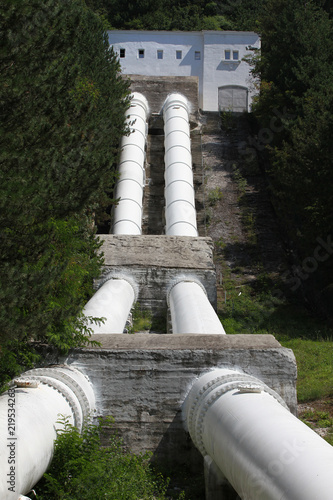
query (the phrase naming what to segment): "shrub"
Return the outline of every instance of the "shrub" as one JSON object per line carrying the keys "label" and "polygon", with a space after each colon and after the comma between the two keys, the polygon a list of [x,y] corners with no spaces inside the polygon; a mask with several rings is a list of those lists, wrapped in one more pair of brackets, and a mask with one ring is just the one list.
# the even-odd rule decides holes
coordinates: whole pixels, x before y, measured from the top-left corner
{"label": "shrub", "polygon": [[[89,500],[93,499],[122,500],[164,500],[168,482],[161,475],[155,474],[149,463],[150,454],[146,453],[138,455],[131,454],[124,450],[120,439],[115,435],[110,438],[107,446],[101,447],[101,438],[103,431],[102,419],[98,425],[87,424],[81,434],[77,429],[69,424],[67,418],[62,418],[63,430],[59,431],[55,444],[54,458],[49,469],[35,488],[38,500]],[[108,417],[107,423],[113,420]]]}

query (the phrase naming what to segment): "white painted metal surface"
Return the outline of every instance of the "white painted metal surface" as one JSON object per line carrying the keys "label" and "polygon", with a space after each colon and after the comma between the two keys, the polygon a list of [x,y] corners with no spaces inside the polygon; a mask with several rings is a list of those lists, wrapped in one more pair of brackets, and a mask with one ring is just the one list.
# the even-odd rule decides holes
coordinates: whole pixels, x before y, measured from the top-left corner
{"label": "white painted metal surface", "polygon": [[120,200],[113,210],[113,222],[112,233],[117,234],[137,235],[141,234],[143,189],[145,181],[145,173],[144,169],[145,159],[145,149],[147,130],[147,117],[149,112],[148,103],[145,97],[138,93],[133,93],[131,103],[126,120],[132,132],[127,136],[123,136],[121,144],[122,150],[118,169],[119,171],[119,177],[116,187],[115,198]]}
{"label": "white painted metal surface", "polygon": [[104,323],[96,324],[90,321],[89,326],[93,331],[94,334],[116,333],[121,334],[124,332],[125,326],[132,307],[137,298],[137,287],[133,280],[127,276],[117,275],[113,275],[108,277],[84,307],[83,312],[86,317],[104,318]]}
{"label": "white painted metal surface", "polygon": [[166,100],[163,108],[165,139],[165,204],[166,234],[174,236],[198,236],[196,219],[195,198],[193,183],[192,162],[190,137],[189,114],[189,105],[186,98],[180,94],[170,94]]}
{"label": "white painted metal surface", "polygon": [[95,409],[95,398],[91,385],[85,376],[77,370],[67,366],[37,369],[28,371],[14,382],[14,387],[0,396],[0,500],[17,500],[20,494],[27,494],[43,475],[52,460],[54,442],[57,429],[63,428],[59,421],[59,416],[69,416],[69,422],[81,430],[84,418],[91,417]]}
{"label": "white painted metal surface", "polygon": [[216,313],[208,299],[206,292],[202,284],[196,280],[187,281],[184,279],[173,285],[168,294],[168,304],[170,308],[172,324],[172,331],[176,334],[225,334],[223,327]]}
{"label": "white painted metal surface", "polygon": [[251,376],[230,369],[217,369],[202,376],[195,382],[186,399],[183,408],[186,425],[196,446],[204,456],[209,455],[243,500],[331,500],[333,489],[333,448],[313,431],[290,413],[279,396],[259,380]]}

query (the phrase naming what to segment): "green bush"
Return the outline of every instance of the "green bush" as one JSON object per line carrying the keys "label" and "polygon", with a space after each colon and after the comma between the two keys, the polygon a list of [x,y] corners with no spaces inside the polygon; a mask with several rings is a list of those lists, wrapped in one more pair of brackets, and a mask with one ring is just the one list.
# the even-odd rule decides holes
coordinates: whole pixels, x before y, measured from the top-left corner
{"label": "green bush", "polygon": [[[122,500],[164,500],[168,482],[159,475],[155,474],[149,463],[150,454],[146,453],[138,455],[131,454],[125,451],[119,438],[115,435],[109,439],[107,446],[101,446],[101,438],[103,431],[102,421],[97,425],[87,424],[82,433],[68,423],[67,419],[63,417],[62,421],[64,429],[59,432],[55,444],[54,458],[49,469],[35,488],[38,500],[89,500],[93,499]],[[108,423],[113,419],[108,418]]]}

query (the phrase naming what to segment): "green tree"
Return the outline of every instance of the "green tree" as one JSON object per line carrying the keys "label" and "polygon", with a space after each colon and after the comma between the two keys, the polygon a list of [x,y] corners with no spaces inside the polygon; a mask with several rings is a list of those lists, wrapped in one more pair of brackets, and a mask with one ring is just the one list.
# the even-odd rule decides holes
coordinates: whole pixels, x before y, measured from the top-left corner
{"label": "green tree", "polygon": [[142,0],[134,2],[127,0],[87,0],[87,4],[96,11],[104,14],[113,29],[165,30],[184,30],[188,31],[199,30],[229,30],[233,29],[254,30],[256,26],[258,15],[264,0],[226,0],[222,2],[216,2],[209,0]]}
{"label": "green tree", "polygon": [[1,264],[0,317],[0,336],[4,353],[4,341],[16,339],[22,342],[33,339],[50,342],[63,349],[83,341],[86,331],[84,323],[79,319],[81,309],[91,293],[92,279],[99,274],[102,260],[97,254],[99,245],[94,236],[93,215],[97,208],[111,203],[108,194],[114,185],[119,139],[125,131],[124,117],[129,101],[128,83],[121,77],[118,59],[109,47],[102,20],[87,8],[82,0],[5,0],[0,6],[0,25],[2,42],[0,49],[0,112],[1,116],[0,143],[0,260]]}
{"label": "green tree", "polygon": [[[332,112],[333,108],[333,50],[332,21],[326,11],[314,0],[306,2],[299,0],[291,3],[286,0],[268,0],[261,17],[262,55],[256,62],[256,70],[261,78],[261,93],[254,110],[259,120],[259,141],[269,154],[269,165],[267,169],[272,189],[273,199],[293,251],[295,269],[311,259],[319,237],[326,239],[333,225],[331,185],[333,181],[332,159],[333,155],[331,136],[333,128]],[[302,289],[315,305],[322,304],[320,297],[331,281],[333,265],[331,260],[311,263],[314,271],[302,273]]]}

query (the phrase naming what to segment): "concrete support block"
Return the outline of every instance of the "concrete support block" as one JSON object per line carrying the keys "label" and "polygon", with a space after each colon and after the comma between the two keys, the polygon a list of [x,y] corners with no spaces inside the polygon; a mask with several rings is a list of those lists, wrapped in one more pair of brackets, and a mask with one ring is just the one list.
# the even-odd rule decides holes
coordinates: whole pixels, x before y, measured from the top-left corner
{"label": "concrete support block", "polygon": [[[280,395],[294,414],[297,410],[296,391],[296,363],[292,351],[282,347],[272,335],[212,335],[208,334],[184,335],[173,334],[169,335],[143,334],[115,335],[104,334],[92,336],[92,340],[100,341],[100,347],[75,349],[63,361],[80,370],[88,377],[94,388],[98,416],[112,415],[115,420],[115,426],[122,437],[126,446],[135,452],[151,451],[155,460],[163,460],[171,463],[175,466],[187,463],[197,464],[197,470],[202,470],[202,459],[184,428],[181,411],[183,402],[196,379],[208,371],[218,368],[232,367],[260,379]],[[43,353],[46,364],[57,361],[49,354]]]}
{"label": "concrete support block", "polygon": [[195,278],[201,282],[205,289],[210,303],[216,310],[216,274],[213,259],[213,243],[211,238],[205,237],[195,238],[187,236],[182,237],[154,235],[137,236],[117,235],[100,235],[103,244],[101,249],[104,255],[105,269],[100,281],[96,283],[97,287],[109,273],[130,275],[139,286],[138,302],[142,308],[150,311],[154,314],[162,315],[166,314],[167,304],[166,297],[170,286],[181,277],[188,278]]}

